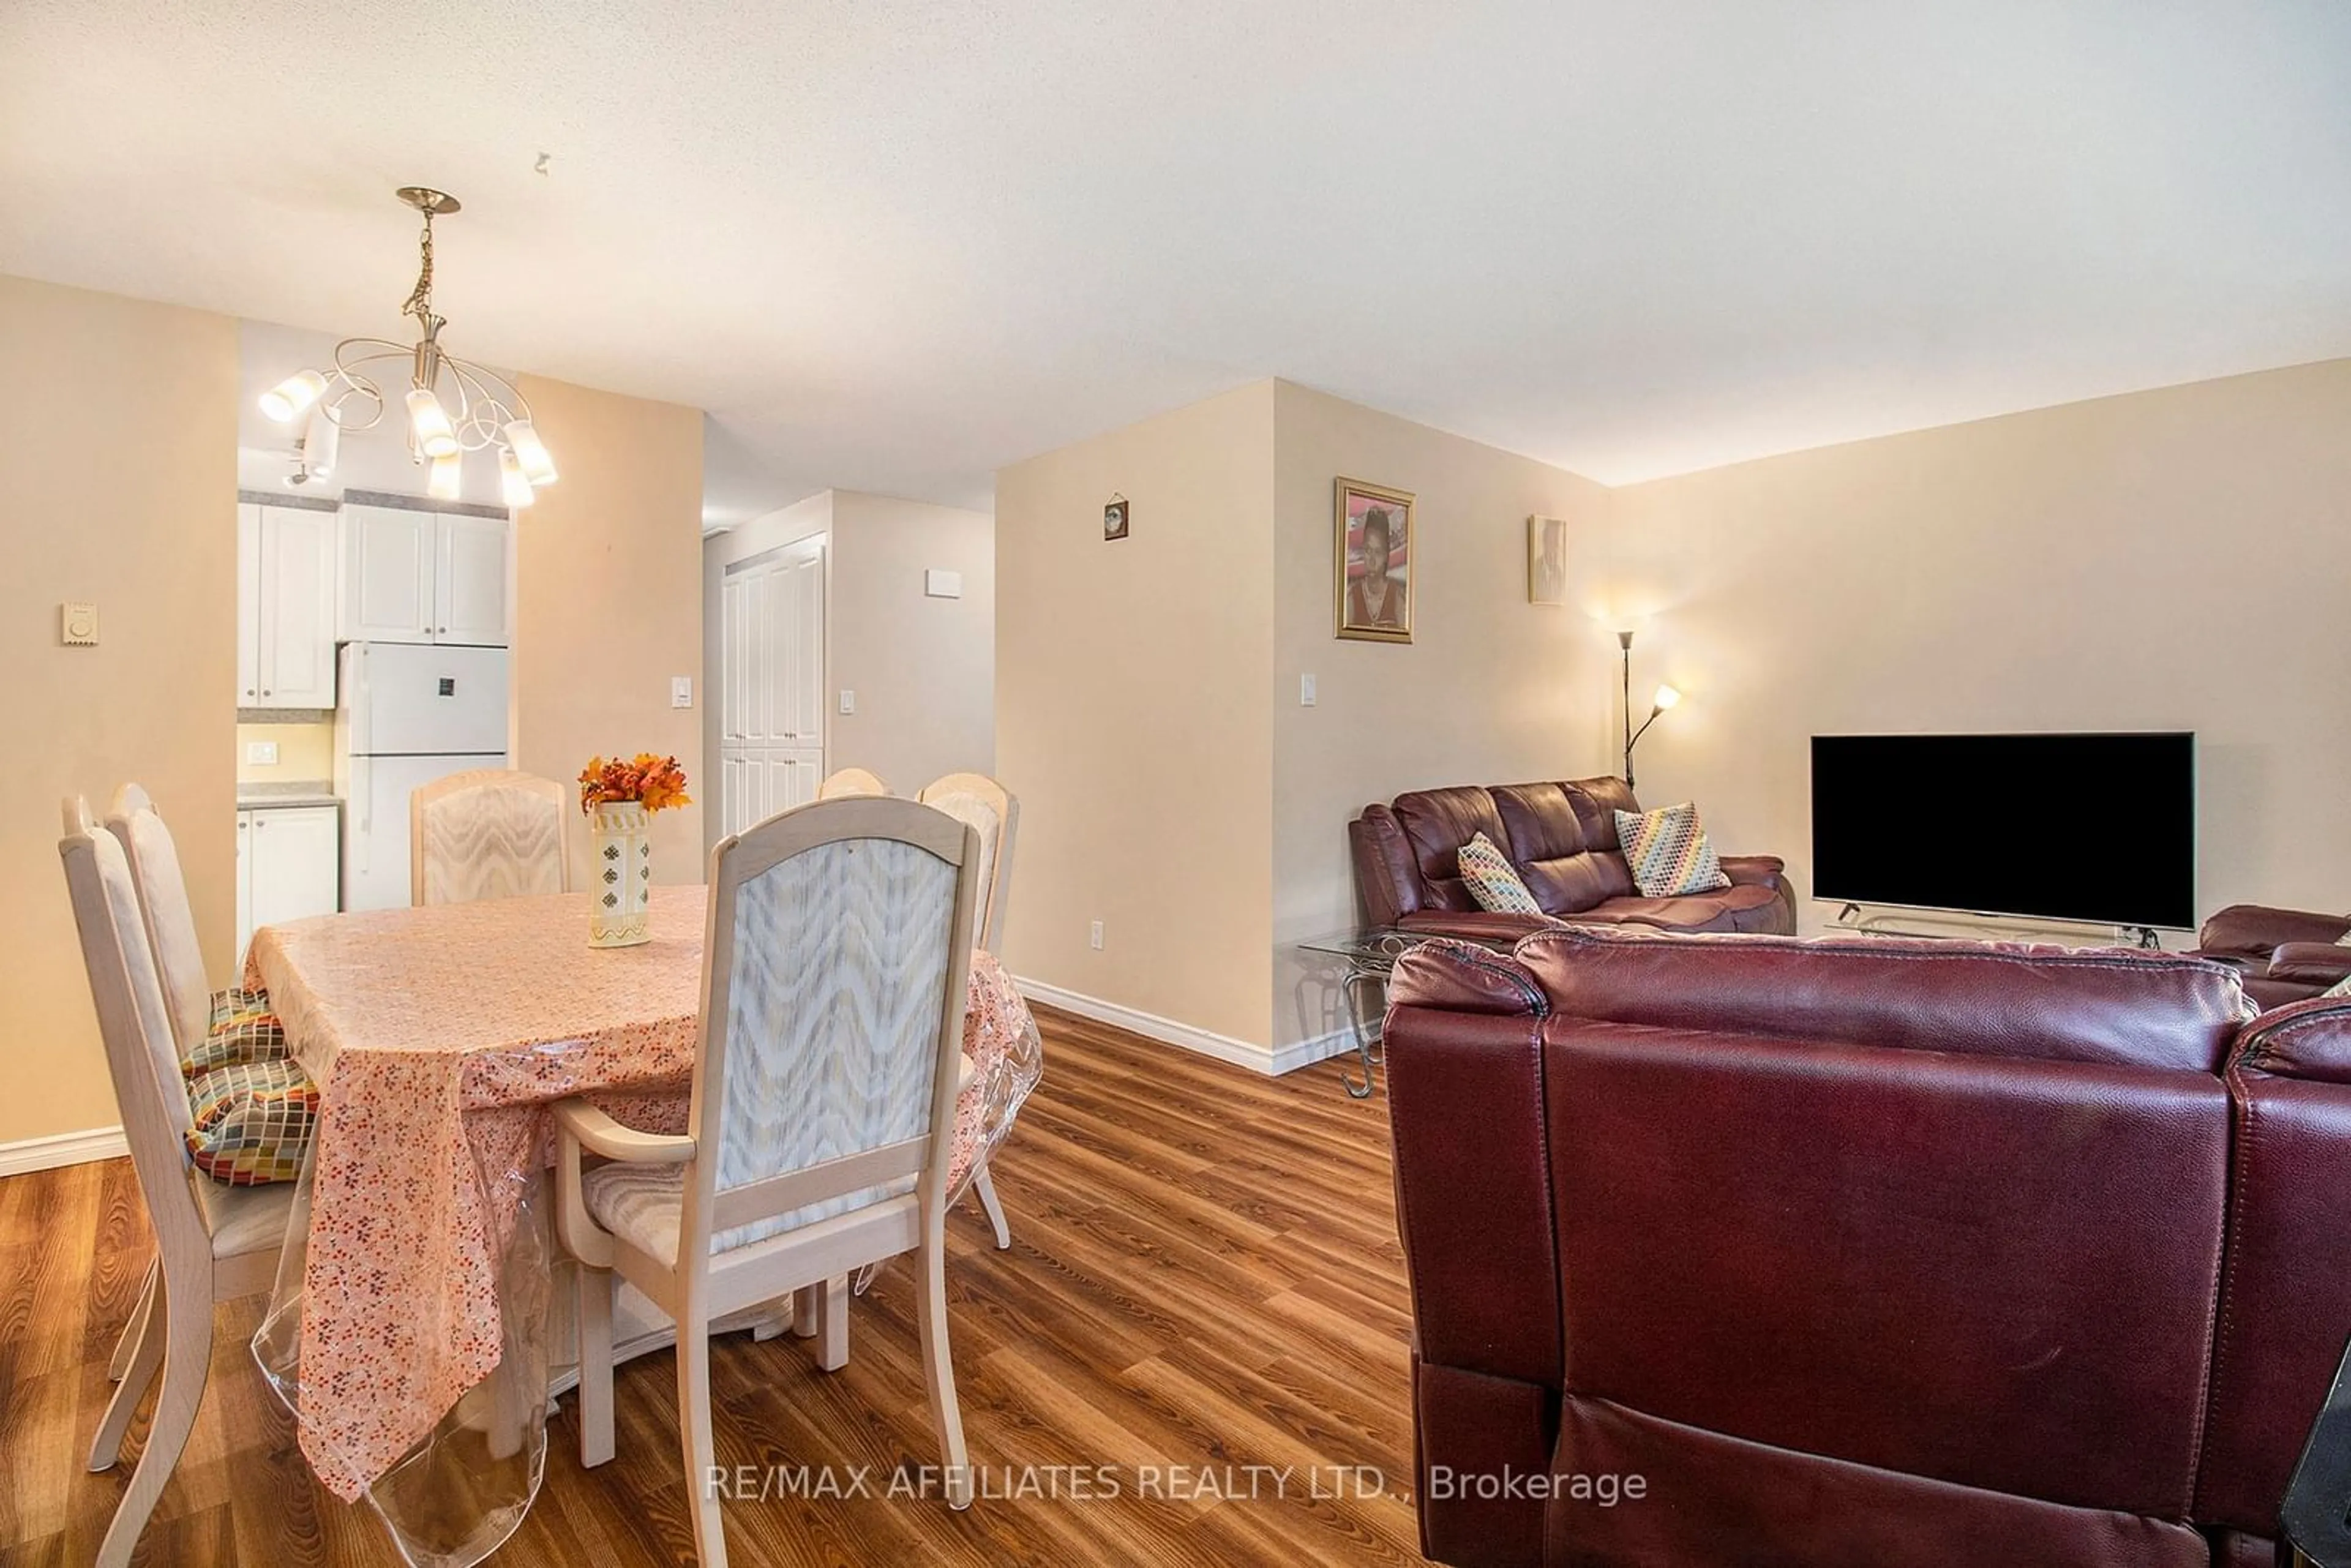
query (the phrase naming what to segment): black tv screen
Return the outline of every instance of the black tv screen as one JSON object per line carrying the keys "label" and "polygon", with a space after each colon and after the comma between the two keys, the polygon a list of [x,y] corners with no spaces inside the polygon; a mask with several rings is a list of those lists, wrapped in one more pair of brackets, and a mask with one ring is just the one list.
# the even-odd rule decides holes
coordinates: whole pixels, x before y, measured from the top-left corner
{"label": "black tv screen", "polygon": [[1813,894],[1826,900],[2136,926],[2189,928],[2196,923],[2194,738],[2190,733],[1817,736],[1812,741]]}

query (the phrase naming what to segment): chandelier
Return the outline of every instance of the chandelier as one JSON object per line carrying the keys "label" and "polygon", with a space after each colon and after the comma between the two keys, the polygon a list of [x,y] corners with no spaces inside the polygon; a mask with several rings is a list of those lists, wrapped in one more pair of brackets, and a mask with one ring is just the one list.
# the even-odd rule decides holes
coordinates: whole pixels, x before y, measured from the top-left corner
{"label": "chandelier", "polygon": [[334,468],[342,432],[370,430],[384,421],[390,404],[383,385],[364,368],[404,361],[410,372],[403,401],[412,461],[430,465],[427,492],[436,499],[458,498],[462,454],[497,447],[503,500],[512,508],[531,505],[535,487],[553,484],[559,476],[550,455],[534,430],[528,401],[507,378],[443,350],[438,336],[446,320],[432,310],[434,218],[461,210],[458,199],[430,188],[402,187],[396,195],[423,214],[419,277],[402,313],[414,318],[421,336],[413,346],[367,336],[344,340],[336,346],[331,368],[302,370],[262,395],[259,407],[271,419],[286,425],[309,414],[301,446],[303,478],[327,477]]}

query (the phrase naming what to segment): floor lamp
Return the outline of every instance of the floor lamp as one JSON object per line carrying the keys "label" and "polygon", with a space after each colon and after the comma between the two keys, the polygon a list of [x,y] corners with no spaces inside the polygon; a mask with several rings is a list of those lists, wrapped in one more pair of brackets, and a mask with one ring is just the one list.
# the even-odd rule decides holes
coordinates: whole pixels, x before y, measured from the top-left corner
{"label": "floor lamp", "polygon": [[1617,632],[1623,662],[1624,717],[1623,775],[1629,789],[1635,787],[1633,754],[1638,740],[1662,714],[1680,701],[1680,693],[1669,685],[1660,684],[1654,692],[1652,710],[1637,729],[1634,727],[1632,718],[1630,653],[1634,639],[1633,630],[1622,630]]}

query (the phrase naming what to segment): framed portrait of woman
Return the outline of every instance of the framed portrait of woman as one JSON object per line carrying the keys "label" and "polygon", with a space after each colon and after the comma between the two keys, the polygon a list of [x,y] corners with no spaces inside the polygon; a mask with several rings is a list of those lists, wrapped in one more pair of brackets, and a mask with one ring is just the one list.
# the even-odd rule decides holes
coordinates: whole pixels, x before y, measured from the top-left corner
{"label": "framed portrait of woman", "polygon": [[1340,638],[1409,643],[1412,640],[1413,549],[1415,501],[1412,494],[1343,477],[1335,480],[1334,513],[1336,574],[1336,636]]}

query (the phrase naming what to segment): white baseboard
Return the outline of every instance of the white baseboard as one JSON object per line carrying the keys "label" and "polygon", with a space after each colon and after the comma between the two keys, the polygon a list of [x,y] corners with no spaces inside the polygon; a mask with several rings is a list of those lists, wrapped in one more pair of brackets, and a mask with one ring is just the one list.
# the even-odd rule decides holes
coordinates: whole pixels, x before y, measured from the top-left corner
{"label": "white baseboard", "polygon": [[1087,1019],[1270,1076],[1282,1074],[1353,1049],[1353,1032],[1344,1029],[1272,1049],[1029,978],[1015,977],[1015,986],[1025,998]]}
{"label": "white baseboard", "polygon": [[122,1156],[129,1153],[122,1128],[115,1126],[45,1136],[0,1145],[0,1177]]}

